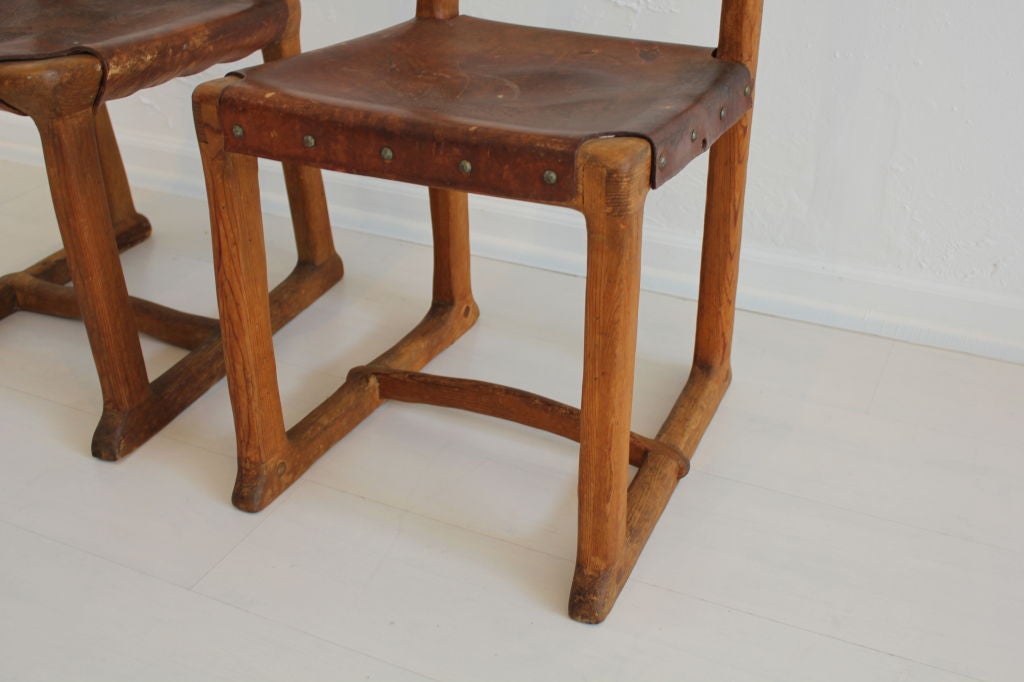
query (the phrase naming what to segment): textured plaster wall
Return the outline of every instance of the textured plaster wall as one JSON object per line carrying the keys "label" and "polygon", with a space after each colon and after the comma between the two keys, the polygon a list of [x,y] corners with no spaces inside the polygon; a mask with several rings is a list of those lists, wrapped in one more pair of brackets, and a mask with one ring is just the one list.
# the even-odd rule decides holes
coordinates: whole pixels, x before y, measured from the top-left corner
{"label": "textured plaster wall", "polygon": [[[747,235],[749,246],[830,265],[863,269],[917,280],[1024,299],[1024,175],[1022,171],[1024,94],[1013,82],[1024,62],[1018,29],[1024,13],[1019,4],[1008,2],[965,3],[957,0],[878,0],[854,3],[786,0],[767,0],[761,74],[752,163]],[[712,40],[716,18],[709,4],[690,0],[606,0],[564,3],[584,10],[543,10],[536,2],[537,18],[576,27],[658,39]],[[697,238],[692,189],[669,188],[654,198],[649,218],[655,227],[692,239]]]}
{"label": "textured plaster wall", "polygon": [[[758,310],[1024,361],[1024,136],[1020,122],[1024,101],[1019,73],[1024,64],[1019,28],[1024,18],[1024,6],[1008,0],[967,3],[962,0],[767,0],[751,166],[741,304]],[[463,0],[463,11],[478,16],[574,30],[714,45],[719,9],[713,0]],[[188,101],[192,86],[219,71],[182,80],[112,106],[136,181],[196,194],[200,189]],[[667,187],[650,195],[647,225],[648,287],[685,295],[694,293],[706,164],[702,159]],[[577,272],[581,270],[582,221],[564,212],[484,199],[476,201],[482,253]],[[419,189],[335,176],[328,180],[336,224],[417,239],[428,239]],[[304,46],[318,48],[410,17],[415,0],[305,0]],[[23,155],[24,136],[5,119],[0,128],[0,155]]]}

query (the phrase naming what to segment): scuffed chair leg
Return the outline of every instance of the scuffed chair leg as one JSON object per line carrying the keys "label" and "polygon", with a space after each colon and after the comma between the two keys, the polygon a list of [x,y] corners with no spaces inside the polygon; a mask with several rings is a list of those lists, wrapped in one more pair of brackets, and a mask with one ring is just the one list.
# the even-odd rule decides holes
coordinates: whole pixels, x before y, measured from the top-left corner
{"label": "scuffed chair leg", "polygon": [[[201,85],[194,94],[197,131],[206,179],[210,211],[223,353],[236,428],[239,468],[233,495],[234,504],[245,511],[258,511],[268,504],[309,467],[296,464],[293,447],[284,425],[271,335],[334,285],[342,276],[341,263],[330,240],[325,208],[320,218],[310,217],[312,208],[321,211],[317,191],[323,188],[317,182],[301,185],[308,200],[297,212],[306,216],[311,229],[296,228],[299,261],[292,273],[269,292],[256,157],[233,154],[224,150],[224,134],[216,112],[221,91],[233,82],[230,78]],[[319,182],[319,172],[302,168],[302,172]]]}
{"label": "scuffed chair leg", "polygon": [[149,383],[115,240],[108,197],[105,187],[94,114],[91,108],[66,116],[36,121],[41,133],[55,209],[82,318],[87,330],[103,394],[104,413],[93,441],[93,454],[104,459],[118,459],[126,450],[125,415],[149,396]]}
{"label": "scuffed chair leg", "polygon": [[583,176],[583,211],[587,220],[588,247],[583,386],[580,440],[578,546],[576,566],[569,606],[570,617],[583,622],[599,623],[608,615],[629,573],[626,556],[630,434],[638,312],[642,215],[650,177],[650,145],[634,137],[590,142],[581,153]]}
{"label": "scuffed chair leg", "polygon": [[210,207],[214,258],[223,347],[236,432],[239,466],[233,497],[234,504],[245,511],[258,511],[268,503],[266,491],[269,478],[285,473],[277,470],[277,461],[283,462],[288,452],[272,342],[272,325],[256,159],[224,151],[223,133],[216,115],[216,103],[227,80],[201,85],[194,95],[198,133]]}

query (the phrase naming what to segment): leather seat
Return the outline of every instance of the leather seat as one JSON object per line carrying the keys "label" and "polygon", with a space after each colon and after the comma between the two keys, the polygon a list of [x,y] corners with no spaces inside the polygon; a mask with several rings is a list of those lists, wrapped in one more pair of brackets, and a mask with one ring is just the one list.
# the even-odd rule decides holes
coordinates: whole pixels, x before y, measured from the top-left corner
{"label": "leather seat", "polygon": [[156,3],[145,0],[3,0],[3,9],[0,13],[0,62],[35,60],[79,54],[92,54],[102,62],[105,77],[99,101],[119,98],[180,76],[194,74],[218,63],[239,59],[272,42],[279,34],[288,16],[287,5],[279,0],[162,0]]}
{"label": "leather seat", "polygon": [[228,150],[289,159],[325,168],[435,186],[457,185],[471,191],[543,201],[562,201],[575,191],[576,152],[587,139],[613,135],[647,138],[653,147],[652,187],[665,183],[751,109],[750,74],[744,65],[714,58],[712,49],[532,28],[461,16],[448,20],[417,19],[374,34],[284,60],[240,71],[241,81],[225,90],[220,105],[222,126],[237,133],[228,142]]}

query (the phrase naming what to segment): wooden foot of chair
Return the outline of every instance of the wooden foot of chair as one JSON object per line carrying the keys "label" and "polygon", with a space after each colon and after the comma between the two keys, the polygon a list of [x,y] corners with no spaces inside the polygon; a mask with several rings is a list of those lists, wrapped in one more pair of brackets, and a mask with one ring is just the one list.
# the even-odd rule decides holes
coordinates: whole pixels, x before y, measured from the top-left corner
{"label": "wooden foot of chair", "polygon": [[[120,459],[142,444],[199,397],[224,375],[219,323],[217,319],[187,313],[135,297],[129,297],[130,309],[139,332],[191,352],[149,385],[148,396],[127,410],[105,409],[93,439],[92,452],[96,457],[107,460]],[[73,319],[82,317],[75,288],[63,286],[71,279],[63,249],[23,271],[0,277],[0,319],[18,311],[27,311]],[[299,265],[275,290],[270,298],[275,332],[342,278],[343,268],[338,257],[320,265]],[[118,247],[123,251],[145,239],[150,233],[149,223],[144,219],[116,233]]]}
{"label": "wooden foot of chair", "polygon": [[[217,320],[195,317],[213,326],[203,340],[190,348],[191,352],[153,381],[147,398],[125,411],[105,409],[93,441],[93,455],[101,459],[116,460],[129,453],[154,435],[202,395],[225,374],[222,342]],[[272,329],[275,333],[341,279],[341,264],[339,260],[320,266],[300,265],[270,293]],[[189,330],[189,324],[180,324],[180,318],[187,315],[170,309],[162,309],[168,312],[168,317],[160,321],[168,329]]]}

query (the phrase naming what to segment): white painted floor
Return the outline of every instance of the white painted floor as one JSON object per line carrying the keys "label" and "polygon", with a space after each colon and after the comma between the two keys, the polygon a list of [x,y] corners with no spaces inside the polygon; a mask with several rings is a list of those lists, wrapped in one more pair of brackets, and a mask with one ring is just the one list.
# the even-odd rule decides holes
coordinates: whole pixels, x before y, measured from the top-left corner
{"label": "white painted floor", "polygon": [[[157,438],[118,465],[94,461],[87,450],[101,403],[81,325],[21,312],[0,326],[0,681],[243,680],[638,681],[931,682],[1024,680],[1024,367],[750,314],[738,316],[734,386],[607,623],[597,627],[578,625],[564,615],[574,555],[574,445],[490,419],[416,406],[387,405],[334,449],[268,511],[250,516],[229,505],[234,469],[230,411],[223,381]],[[336,236],[348,269],[346,279],[278,336],[279,366],[289,417],[295,419],[340,384],[348,368],[371,358],[419,319],[427,303],[430,257],[425,248],[339,229]],[[578,402],[583,280],[482,259],[474,261],[476,290],[484,314],[477,327],[429,370],[502,382]],[[205,314],[215,313],[206,208],[201,202],[140,190],[137,201],[157,226],[153,238],[124,257],[132,292]],[[694,303],[645,293],[642,304],[636,430],[654,432],[688,372]],[[43,174],[38,168],[0,162],[0,272],[18,269],[59,246]],[[267,225],[273,278],[291,268],[288,224],[272,217]],[[169,366],[180,352],[149,340],[144,344],[153,371]]]}

